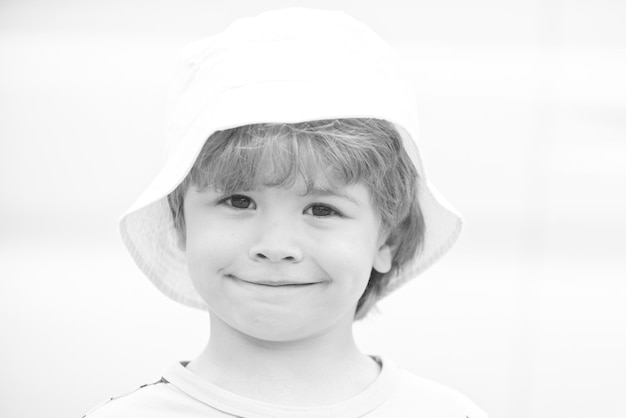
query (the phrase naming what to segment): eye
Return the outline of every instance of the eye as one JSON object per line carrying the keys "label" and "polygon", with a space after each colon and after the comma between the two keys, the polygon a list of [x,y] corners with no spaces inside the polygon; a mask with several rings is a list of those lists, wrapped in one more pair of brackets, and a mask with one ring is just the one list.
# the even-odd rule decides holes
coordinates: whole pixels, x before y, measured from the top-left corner
{"label": "eye", "polygon": [[305,212],[310,214],[316,217],[322,217],[341,216],[339,212],[333,208],[329,206],[320,204],[315,204],[310,206],[309,206]]}
{"label": "eye", "polygon": [[223,203],[231,207],[238,209],[254,209],[256,206],[251,198],[243,195],[233,195],[223,199],[222,199],[220,203]]}

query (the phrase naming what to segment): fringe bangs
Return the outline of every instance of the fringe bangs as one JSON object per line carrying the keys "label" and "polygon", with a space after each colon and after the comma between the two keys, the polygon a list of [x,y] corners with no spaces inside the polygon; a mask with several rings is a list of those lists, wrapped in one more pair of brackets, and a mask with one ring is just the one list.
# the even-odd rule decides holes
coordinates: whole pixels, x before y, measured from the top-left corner
{"label": "fringe bangs", "polygon": [[[336,132],[331,136],[323,129],[328,129],[330,124],[321,121],[290,125],[250,125],[216,133],[205,145],[190,175],[191,184],[201,189],[208,187],[227,193],[249,190],[257,190],[263,187],[291,187],[298,179],[302,178],[308,191],[314,188],[331,190],[360,181],[379,184],[381,179],[375,178],[385,160],[375,153],[367,152],[362,141],[358,141],[353,132],[338,136]],[[372,164],[372,154],[379,157],[377,164]]]}

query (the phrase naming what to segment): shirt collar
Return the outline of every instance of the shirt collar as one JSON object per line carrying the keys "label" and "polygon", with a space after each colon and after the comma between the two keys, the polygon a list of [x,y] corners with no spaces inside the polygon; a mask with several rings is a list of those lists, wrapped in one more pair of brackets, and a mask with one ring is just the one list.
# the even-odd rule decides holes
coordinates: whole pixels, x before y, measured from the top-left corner
{"label": "shirt collar", "polygon": [[289,407],[272,404],[250,399],[223,389],[199,376],[186,368],[186,362],[176,363],[164,372],[163,378],[182,392],[200,402],[228,414],[249,418],[265,418],[269,417],[284,418],[317,418],[333,416],[352,417],[360,417],[375,409],[392,395],[395,389],[398,379],[398,369],[390,360],[372,356],[382,366],[380,373],[371,385],[359,394],[342,402],[316,407]]}

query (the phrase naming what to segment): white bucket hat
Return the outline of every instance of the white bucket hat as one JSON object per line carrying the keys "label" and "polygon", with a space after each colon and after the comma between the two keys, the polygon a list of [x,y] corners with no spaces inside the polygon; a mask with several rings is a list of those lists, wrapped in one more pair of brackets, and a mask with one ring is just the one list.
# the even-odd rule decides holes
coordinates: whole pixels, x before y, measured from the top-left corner
{"label": "white bucket hat", "polygon": [[393,123],[401,135],[407,152],[419,173],[418,196],[425,223],[425,233],[422,251],[391,280],[386,295],[437,261],[455,242],[461,230],[462,220],[427,180],[416,145],[417,131],[414,92],[393,50],[369,28],[342,12],[293,8],[263,13],[257,17],[240,19],[222,33],[193,43],[183,51],[176,79],[171,94],[167,128],[168,158],[162,170],[139,198],[122,217],[119,225],[122,238],[137,265],[163,293],[182,304],[207,310],[207,305],[197,292],[188,273],[185,253],[179,246],[167,197],[187,176],[207,138],[216,131],[257,123],[293,123],[316,120],[367,117],[387,120]]}

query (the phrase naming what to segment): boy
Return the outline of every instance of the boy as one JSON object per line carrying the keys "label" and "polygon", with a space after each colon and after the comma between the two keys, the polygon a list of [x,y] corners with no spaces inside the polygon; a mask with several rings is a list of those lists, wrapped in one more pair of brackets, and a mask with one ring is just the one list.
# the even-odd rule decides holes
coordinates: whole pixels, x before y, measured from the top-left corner
{"label": "boy", "polygon": [[415,109],[405,80],[389,47],[368,28],[342,13],[289,8],[238,21],[221,34],[193,44],[185,50],[180,75],[174,88],[168,136],[171,144],[166,166],[120,222],[121,235],[136,263],[162,292],[181,303],[210,311],[211,337],[204,351],[193,361],[175,364],[160,380],[104,404],[86,415],[91,418],[116,417],[485,417],[485,413],[459,393],[399,370],[389,359],[361,354],[352,337],[352,321],[363,317],[378,300],[433,263],[453,244],[461,228],[460,218],[440,200],[426,181],[415,143]]}

